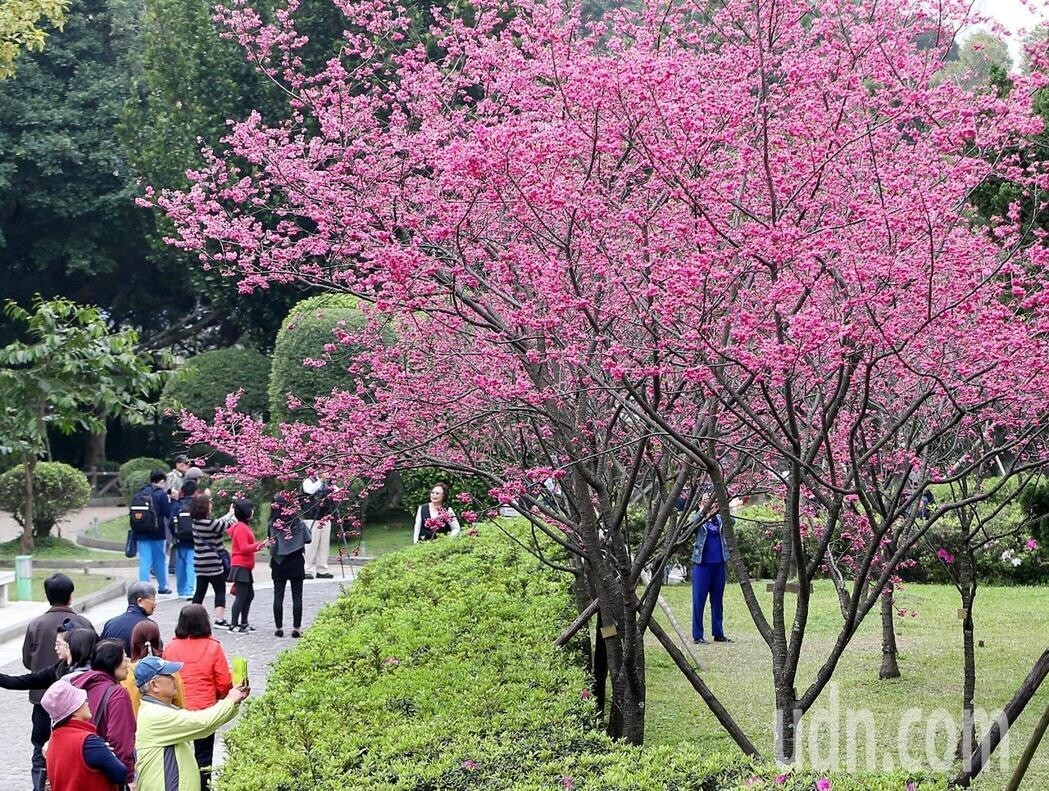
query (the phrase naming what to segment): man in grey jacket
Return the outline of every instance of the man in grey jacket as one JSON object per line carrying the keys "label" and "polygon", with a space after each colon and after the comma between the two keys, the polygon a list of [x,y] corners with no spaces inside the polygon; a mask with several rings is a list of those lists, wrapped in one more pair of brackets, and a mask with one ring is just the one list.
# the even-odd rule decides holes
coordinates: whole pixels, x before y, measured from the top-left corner
{"label": "man in grey jacket", "polygon": [[[43,614],[32,620],[28,625],[23,644],[22,655],[24,667],[33,672],[45,669],[58,663],[55,645],[58,627],[68,618],[75,626],[95,630],[91,622],[71,608],[74,586],[72,579],[65,574],[57,573],[45,579],[44,587],[45,594],[51,607]],[[40,704],[44,690],[29,691],[29,698],[33,705],[31,741],[33,746],[32,765],[33,791],[43,791],[45,778],[45,764],[42,748],[51,736],[50,716]]]}

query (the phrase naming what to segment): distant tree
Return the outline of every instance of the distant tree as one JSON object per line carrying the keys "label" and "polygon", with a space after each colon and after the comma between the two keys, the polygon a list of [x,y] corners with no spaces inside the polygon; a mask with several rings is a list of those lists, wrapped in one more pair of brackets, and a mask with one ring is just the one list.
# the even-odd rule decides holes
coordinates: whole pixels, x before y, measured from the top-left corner
{"label": "distant tree", "polygon": [[43,48],[47,33],[45,29],[46,25],[61,29],[70,0],[4,0],[0,5],[0,79],[7,78],[14,74],[15,62],[21,50],[38,51]]}
{"label": "distant tree", "polygon": [[37,301],[31,314],[13,302],[7,302],[7,315],[24,327],[27,340],[14,342],[0,349],[0,391],[5,395],[0,405],[0,455],[15,455],[24,465],[25,494],[21,521],[24,526],[22,549],[28,553],[33,550],[34,500],[34,475],[38,458],[50,454],[47,433],[49,427],[68,434],[79,428],[96,430],[107,415],[119,416],[131,422],[143,421],[155,410],[149,399],[162,386],[162,375],[151,371],[151,361],[136,350],[138,336],[132,329],[111,334],[98,308],[79,306],[67,300]]}
{"label": "distant tree", "polygon": [[[110,326],[132,326],[147,334],[179,322],[195,303],[195,295],[183,286],[190,281],[175,270],[148,266],[150,211],[134,205],[138,187],[114,130],[130,88],[123,52],[129,42],[105,0],[82,0],[72,7],[64,30],[51,35],[46,50],[21,57],[17,75],[0,83],[0,269],[4,274],[4,296],[28,308],[36,294],[100,306]],[[15,325],[5,318],[0,324],[0,345],[14,338]]]}
{"label": "distant tree", "polygon": [[996,83],[1006,78],[1013,66],[1007,43],[999,37],[988,31],[977,31],[969,35],[956,50],[956,59],[948,59],[940,73],[942,77],[952,79],[956,84],[971,90],[992,90]]}
{"label": "distant tree", "polygon": [[[33,520],[31,528],[35,538],[43,538],[49,535],[54,527],[66,514],[84,508],[90,499],[91,487],[85,475],[70,465],[58,462],[38,462],[33,473]],[[19,465],[0,476],[0,508],[10,511],[16,521],[25,529],[24,516],[24,506],[26,494],[25,465]]]}

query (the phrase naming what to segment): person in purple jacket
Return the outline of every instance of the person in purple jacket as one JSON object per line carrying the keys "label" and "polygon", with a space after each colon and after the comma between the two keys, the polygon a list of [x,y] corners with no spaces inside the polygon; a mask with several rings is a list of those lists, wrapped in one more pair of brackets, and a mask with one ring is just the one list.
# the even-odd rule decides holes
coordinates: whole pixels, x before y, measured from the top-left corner
{"label": "person in purple jacket", "polygon": [[125,783],[129,784],[134,781],[136,720],[129,693],[121,683],[127,677],[129,670],[129,661],[120,640],[102,640],[95,647],[91,663],[91,670],[71,678],[70,683],[87,692],[94,725],[98,734],[110,747],[119,759],[127,768]]}

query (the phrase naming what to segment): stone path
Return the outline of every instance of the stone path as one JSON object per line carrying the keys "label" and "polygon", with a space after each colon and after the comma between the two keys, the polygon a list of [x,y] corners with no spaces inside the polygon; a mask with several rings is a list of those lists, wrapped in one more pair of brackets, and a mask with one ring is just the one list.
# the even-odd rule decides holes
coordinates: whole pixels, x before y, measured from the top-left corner
{"label": "stone path", "polygon": [[[250,620],[258,631],[242,635],[217,629],[215,635],[223,644],[227,657],[242,656],[248,659],[253,697],[264,692],[266,674],[277,656],[298,642],[289,637],[277,638],[273,636],[272,602],[273,598],[272,585],[261,583],[265,587],[257,587]],[[0,788],[4,791],[19,791],[31,789],[30,769],[31,747],[29,740],[31,707],[26,693],[0,690],[0,704],[4,708],[0,720],[5,738],[0,739]],[[307,581],[304,586],[304,627],[308,628],[321,608],[336,597],[352,580],[349,570],[345,579]],[[153,618],[159,623],[164,640],[172,639],[179,609],[187,602],[173,598],[159,601]],[[0,673],[15,674],[24,672],[21,662],[21,639],[0,645]],[[126,603],[115,601],[86,612],[99,631],[106,620],[126,608]],[[290,590],[285,599],[285,634],[290,636]],[[216,760],[221,760],[221,738],[216,753]],[[204,604],[211,607],[211,594]]]}

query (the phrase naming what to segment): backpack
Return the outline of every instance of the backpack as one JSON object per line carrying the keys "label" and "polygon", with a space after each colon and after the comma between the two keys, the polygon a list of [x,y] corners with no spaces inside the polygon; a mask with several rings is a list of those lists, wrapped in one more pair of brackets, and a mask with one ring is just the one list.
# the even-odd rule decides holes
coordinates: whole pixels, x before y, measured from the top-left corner
{"label": "backpack", "polygon": [[150,483],[139,490],[132,496],[129,507],[129,513],[131,530],[137,535],[150,535],[156,532],[158,525],[158,520],[153,495],[153,485]]}
{"label": "backpack", "polygon": [[190,498],[186,498],[179,502],[179,510],[175,518],[175,523],[174,532],[176,540],[183,542],[192,543],[193,539],[193,521],[190,515]]}

